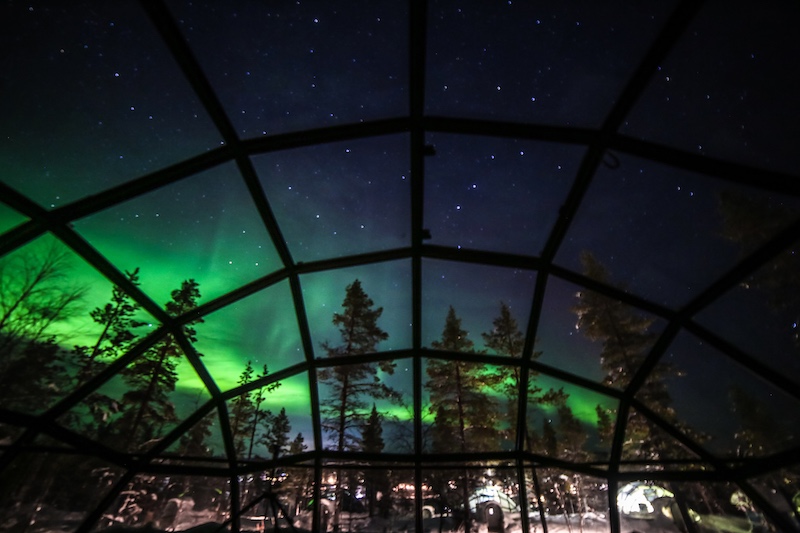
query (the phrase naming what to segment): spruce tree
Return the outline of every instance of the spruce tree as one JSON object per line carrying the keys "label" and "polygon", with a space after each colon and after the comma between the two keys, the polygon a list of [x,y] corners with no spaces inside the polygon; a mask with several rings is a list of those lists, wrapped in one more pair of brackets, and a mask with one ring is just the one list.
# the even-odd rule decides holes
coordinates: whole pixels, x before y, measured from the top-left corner
{"label": "spruce tree", "polygon": [[[655,339],[655,335],[651,330],[653,320],[642,315],[626,304],[590,290],[578,292],[578,303],[573,309],[577,317],[576,328],[592,341],[601,343],[600,364],[606,374],[603,381],[605,385],[622,388],[628,384],[644,361]],[[668,365],[663,363],[655,367],[646,383],[636,397],[671,424],[678,424],[666,384],[665,377],[678,374]],[[631,411],[626,431],[626,443],[638,446],[638,453],[649,458],[657,458],[663,445],[659,436],[652,431],[652,423],[637,411]],[[590,252],[584,252],[581,256],[585,276],[613,286],[609,272]]]}
{"label": "spruce tree", "polygon": [[[373,404],[371,413],[362,426],[361,447],[364,452],[377,454],[383,451],[385,444],[383,437],[383,428],[382,426],[383,416],[379,413],[375,404]],[[370,469],[364,473],[364,482],[366,489],[369,516],[373,516],[375,513],[376,498],[378,491],[388,495],[388,477],[386,471]]]}
{"label": "spruce tree", "polygon": [[348,285],[341,313],[334,313],[333,324],[337,326],[341,335],[341,344],[335,345],[325,342],[323,347],[329,359],[340,360],[338,365],[324,368],[319,374],[320,381],[331,392],[321,400],[322,428],[334,439],[334,449],[341,451],[356,449],[359,443],[358,431],[367,413],[368,400],[385,399],[400,401],[399,393],[379,380],[379,372],[393,373],[394,363],[386,361],[378,363],[370,362],[360,362],[348,363],[345,358],[374,352],[380,342],[388,338],[388,334],[378,326],[377,322],[383,311],[382,307],[373,309],[374,303],[363,290],[359,279]]}
{"label": "spruce tree", "polygon": [[[430,412],[434,415],[432,437],[433,450],[437,452],[450,452],[487,451],[496,448],[499,438],[497,400],[487,392],[498,385],[498,376],[481,363],[444,359],[429,359],[426,370],[428,379],[425,385],[430,394]],[[434,349],[455,352],[469,353],[474,351],[474,344],[462,326],[454,308],[449,306],[441,338],[431,344]],[[465,524],[470,524],[469,494],[471,482],[469,472],[465,469],[458,474],[461,478],[459,490],[463,508]]]}
{"label": "spruce tree", "polygon": [[[497,387],[500,377],[496,372],[492,372],[485,364],[447,359],[430,359],[427,364],[428,379],[425,386],[430,393],[431,409],[435,416],[433,424],[437,427],[433,436],[433,451],[452,451],[453,435],[460,452],[475,451],[495,450],[499,439],[497,424],[499,416],[497,400],[490,394],[490,390]],[[468,332],[461,328],[461,320],[456,314],[454,308],[450,305],[440,340],[434,341],[432,347],[438,350],[469,353],[474,351],[474,343],[468,336]]]}
{"label": "spruce tree", "polygon": [[[485,346],[499,355],[515,359],[521,359],[523,350],[525,338],[507,304],[500,302],[500,313],[493,321],[493,327],[491,331],[482,333]],[[498,368],[498,391],[507,399],[509,418],[512,432],[516,430],[518,406],[518,398],[522,385],[522,370],[519,364],[513,363]],[[526,383],[528,404],[539,403],[545,403],[539,394],[543,391],[536,383],[537,372],[529,370]],[[525,426],[527,447],[531,449],[533,435],[529,423]],[[539,350],[531,354],[534,360],[542,354]]]}
{"label": "spruce tree", "polygon": [[[319,373],[319,381],[330,391],[320,402],[322,429],[333,438],[334,450],[345,451],[357,449],[360,443],[359,431],[367,415],[368,400],[386,399],[399,403],[401,395],[380,380],[380,371],[390,375],[394,370],[394,363],[388,361],[376,362],[347,362],[348,358],[374,352],[380,342],[388,338],[388,334],[378,326],[377,322],[383,311],[383,307],[373,308],[374,303],[362,288],[361,282],[357,279],[346,287],[342,313],[334,313],[332,323],[338,327],[342,342],[336,346],[326,342],[322,345],[329,359],[336,360],[337,365],[324,368]],[[334,528],[338,528],[341,513],[342,489],[345,482],[339,470],[336,481],[337,506],[335,506],[333,520]]]}

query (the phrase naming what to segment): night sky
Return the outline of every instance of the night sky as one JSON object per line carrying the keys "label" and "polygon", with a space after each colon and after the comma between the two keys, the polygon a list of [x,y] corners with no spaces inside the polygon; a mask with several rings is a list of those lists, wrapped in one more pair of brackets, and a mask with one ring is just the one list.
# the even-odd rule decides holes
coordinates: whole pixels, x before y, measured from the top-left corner
{"label": "night sky", "polygon": [[[59,208],[221,146],[223,139],[138,2],[73,3],[12,1],[2,7],[0,73],[0,180],[46,210]],[[404,1],[296,2],[196,2],[165,2],[241,139],[406,116],[409,112],[408,15]],[[600,127],[674,6],[674,2],[476,2],[433,1],[429,2],[424,114],[589,129]],[[791,2],[766,2],[740,9],[710,1],[653,76],[618,130],[621,134],[703,156],[796,175],[800,80],[785,59],[800,56],[796,32],[800,7]],[[617,151],[601,163],[552,262],[559,268],[581,273],[580,253],[588,249],[606,266],[615,285],[664,309],[680,309],[736,264],[741,250],[721,237],[719,194],[734,189],[797,213],[798,198],[753,189]],[[185,278],[198,280],[203,304],[284,267],[235,162],[228,162],[71,222],[71,228],[122,272],[141,268],[141,289],[162,306]],[[410,135],[401,133],[257,154],[250,158],[293,261],[305,263],[412,246]],[[425,160],[423,217],[432,245],[538,257],[544,249],[587,152],[584,144],[428,131],[425,140],[436,152]],[[206,316],[195,345],[206,367],[224,391],[234,386],[247,360],[276,372],[305,360],[288,281],[284,280]],[[422,347],[440,337],[448,306],[453,305],[478,349],[504,301],[523,329],[528,325],[538,272],[532,268],[499,267],[422,258]],[[315,357],[322,342],[339,340],[330,319],[340,308],[346,285],[356,279],[384,312],[379,325],[391,335],[379,350],[412,349],[412,264],[409,258],[300,275],[300,281]],[[735,323],[755,306],[766,310],[765,298],[740,287],[696,317],[701,324],[800,384],[792,317],[761,312],[744,330]],[[679,417],[694,425],[724,410],[727,385],[753,382],[746,371],[684,331],[664,356],[687,375],[671,384]],[[575,329],[576,284],[550,274],[535,342],[540,362],[598,383],[604,375],[598,360],[599,348]],[[310,438],[308,383],[302,376],[285,380],[274,401],[288,409],[295,429]],[[76,255],[74,279],[91,285],[87,310],[108,301],[112,285]],[[597,395],[542,375],[546,385],[565,386],[578,418],[593,424]],[[193,408],[201,386],[189,364],[180,367],[184,409]],[[28,219],[0,197],[0,232],[10,230]],[[73,344],[98,333],[77,318],[64,327]],[[407,391],[411,388],[410,360],[400,360],[392,382]],[[753,389],[769,399],[783,393],[760,381]],[[704,389],[708,372],[727,377]],[[20,253],[54,239],[45,237],[11,253]],[[723,437],[733,431],[727,418],[718,429]],[[666,322],[656,319],[652,331],[660,332]],[[790,397],[772,405],[795,405]]]}

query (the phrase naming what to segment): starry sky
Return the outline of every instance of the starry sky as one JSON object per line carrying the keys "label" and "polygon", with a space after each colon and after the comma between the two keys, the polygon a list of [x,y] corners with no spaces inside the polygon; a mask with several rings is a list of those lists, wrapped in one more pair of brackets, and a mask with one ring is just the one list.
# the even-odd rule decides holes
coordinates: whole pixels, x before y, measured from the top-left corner
{"label": "starry sky", "polygon": [[[13,2],[2,7],[0,42],[13,53],[0,56],[0,180],[46,210],[57,209],[225,145],[221,135],[138,2],[79,2],[67,8],[56,2]],[[337,4],[301,0],[266,6],[257,1],[215,2],[170,0],[165,3],[241,140],[403,116],[409,114],[408,13],[404,2],[366,0]],[[600,127],[674,6],[674,2],[475,3],[444,0],[429,2],[424,111],[426,115],[541,124],[582,130]],[[774,0],[738,11],[710,1],[657,70],[619,129],[622,135],[766,170],[796,174],[798,99],[800,81],[784,61],[800,53],[800,44],[785,39],[800,19],[799,7]],[[798,199],[743,187],[630,154],[614,152],[600,165],[553,261],[557,267],[581,273],[580,252],[592,251],[622,289],[665,308],[681,308],[737,263],[740,250],[720,237],[719,194],[732,188],[797,211]],[[284,267],[235,162],[229,161],[70,222],[71,228],[121,271],[141,269],[141,289],[160,305],[185,278],[199,281],[203,304]],[[399,133],[250,155],[252,165],[294,262],[306,263],[412,246],[410,135]],[[585,144],[428,131],[424,139],[436,152],[425,160],[423,220],[433,246],[538,257],[546,245],[587,151]],[[288,281],[283,280],[206,316],[195,346],[222,390],[233,387],[247,360],[276,372],[306,360]],[[538,271],[422,258],[422,346],[439,337],[449,305],[454,306],[477,348],[504,301],[523,329],[529,321]],[[338,340],[330,317],[339,310],[346,285],[358,278],[383,313],[380,324],[390,335],[380,351],[412,349],[412,266],[409,258],[301,274],[300,281],[315,357],[322,342]],[[550,274],[535,342],[542,363],[593,381],[602,380],[598,347],[575,329],[574,307],[580,286]],[[785,349],[792,323],[779,316],[743,336],[727,317],[728,303],[705,309],[701,322],[757,357],[764,339],[772,339],[769,366],[791,365],[791,378],[800,383],[800,369]],[[669,354],[692,380],[725,366],[714,357],[691,358],[698,341],[687,333]],[[291,379],[275,394],[309,435],[308,381]],[[106,302],[112,285],[76,255],[75,277],[90,286],[87,308]],[[543,382],[568,388],[578,418],[593,423],[596,395],[542,375]],[[690,407],[697,397],[687,393],[676,400],[681,416],[699,425],[709,411]],[[28,220],[11,205],[0,201],[0,233]],[[765,300],[733,291],[728,299],[738,315]],[[75,319],[64,327],[76,339],[93,337],[92,326]],[[186,397],[194,396],[199,382],[188,365],[180,370]],[[408,361],[400,361],[392,382],[411,389]],[[729,371],[730,381],[747,382],[747,373]],[[54,241],[48,236],[13,253]],[[713,393],[724,397],[726,380]]]}

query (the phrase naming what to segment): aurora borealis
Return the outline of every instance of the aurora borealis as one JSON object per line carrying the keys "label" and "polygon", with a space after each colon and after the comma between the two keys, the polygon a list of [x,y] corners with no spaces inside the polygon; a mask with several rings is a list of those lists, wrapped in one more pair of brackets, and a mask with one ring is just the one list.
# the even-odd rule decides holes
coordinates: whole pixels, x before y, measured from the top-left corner
{"label": "aurora borealis", "polygon": [[[275,415],[282,407],[320,465],[334,456],[314,400],[333,402],[320,376],[331,362],[323,346],[342,342],[332,315],[341,311],[346,288],[356,279],[382,313],[377,324],[389,335],[374,350],[335,364],[391,360],[396,370],[379,378],[396,389],[401,402],[376,401],[387,422],[387,451],[422,465],[437,406],[431,404],[429,360],[466,360],[499,375],[502,368],[523,369],[542,391],[564,391],[563,401],[528,397],[526,416],[516,418],[517,400],[494,383],[480,389],[501,406],[490,420],[505,431],[489,451],[521,463],[573,460],[593,476],[606,469],[615,483],[643,464],[625,465],[648,435],[666,448],[656,460],[697,458],[698,470],[721,472],[749,456],[774,462],[796,451],[800,418],[796,256],[800,211],[795,142],[800,83],[788,74],[785,58],[800,55],[800,45],[784,38],[800,19],[797,6],[748,7],[751,22],[715,1],[698,8],[678,1],[660,4],[503,2],[495,5],[449,0],[411,2],[359,0],[340,5],[306,0],[269,5],[255,1],[128,0],[117,3],[10,2],[0,18],[0,43],[13,53],[0,58],[0,284],[2,313],[24,281],[8,265],[42,254],[52,245],[70,258],[65,280],[86,292],[78,308],[47,330],[63,353],[92,346],[105,334],[89,313],[109,302],[113,287],[136,270],[137,341],[158,345],[151,332],[194,326],[197,341],[182,339],[175,390],[167,392],[178,416],[159,429],[161,438],[200,409],[234,411],[242,373],[249,362],[257,375],[265,365],[281,386],[267,394],[263,405]],[[27,439],[70,437],[71,424],[92,414],[91,392],[103,393],[120,404],[126,391],[124,373],[81,376],[44,408],[0,407],[0,428],[31,428]],[[520,359],[488,349],[482,334],[490,332],[503,304],[508,306],[526,342]],[[475,348],[467,355],[436,350],[451,305]],[[580,458],[561,441],[556,455],[530,443],[550,431],[561,439],[572,416],[589,452]],[[199,284],[198,311],[171,318],[165,309],[173,291],[190,278]],[[213,458],[232,454],[223,422],[213,420]],[[178,454],[179,438],[158,453]],[[755,442],[758,431],[775,436],[766,444]],[[102,437],[86,432],[78,437],[102,443]],[[597,315],[579,328],[581,313]]]}

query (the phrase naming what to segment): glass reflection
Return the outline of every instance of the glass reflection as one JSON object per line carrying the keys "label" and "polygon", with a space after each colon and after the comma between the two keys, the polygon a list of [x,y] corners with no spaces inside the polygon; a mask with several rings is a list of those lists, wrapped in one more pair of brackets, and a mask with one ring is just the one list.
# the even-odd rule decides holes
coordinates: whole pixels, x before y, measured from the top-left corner
{"label": "glass reflection", "polygon": [[578,530],[586,532],[597,533],[610,531],[608,489],[606,480],[588,475],[554,468],[531,467],[525,469],[530,521],[530,528],[535,531],[546,522],[547,531],[566,532]]}
{"label": "glass reflection", "polygon": [[789,449],[796,443],[800,402],[795,398],[766,382],[745,368],[687,333],[681,333],[661,359],[636,397],[666,421],[678,428],[689,438],[717,454],[730,457],[757,457]]}
{"label": "glass reflection", "polygon": [[123,469],[94,457],[82,455],[71,450],[66,453],[21,453],[0,474],[0,523],[4,531],[29,531],[76,530],[110,490],[123,473]]}
{"label": "glass reflection", "polygon": [[229,518],[230,496],[230,479],[223,477],[172,475],[156,475],[138,474],[119,491],[114,500],[105,511],[93,531],[99,531],[120,526],[137,527],[153,527],[169,531],[183,531],[202,524],[213,523],[222,524]]}
{"label": "glass reflection", "polygon": [[[696,320],[761,362],[800,384],[800,317],[797,310],[800,305],[800,266],[798,262],[800,243],[795,243],[742,282],[727,294],[697,315]],[[743,224],[738,232],[737,241],[751,241],[765,230],[768,235],[772,233],[767,226]],[[763,211],[759,210],[751,213],[763,222],[770,221],[761,217]],[[756,243],[742,242],[748,248]],[[752,232],[756,235],[742,234]]]}
{"label": "glass reflection", "polygon": [[[541,362],[617,389],[624,389],[633,377],[665,325],[664,321],[617,300],[550,276],[548,282],[538,330],[535,356]],[[592,255],[585,258],[585,273],[600,281],[610,283],[609,274]]]}
{"label": "glass reflection", "polygon": [[771,505],[783,516],[788,524],[792,524],[796,528],[800,528],[800,469],[793,467],[791,468],[784,468],[748,481],[750,485]]}

